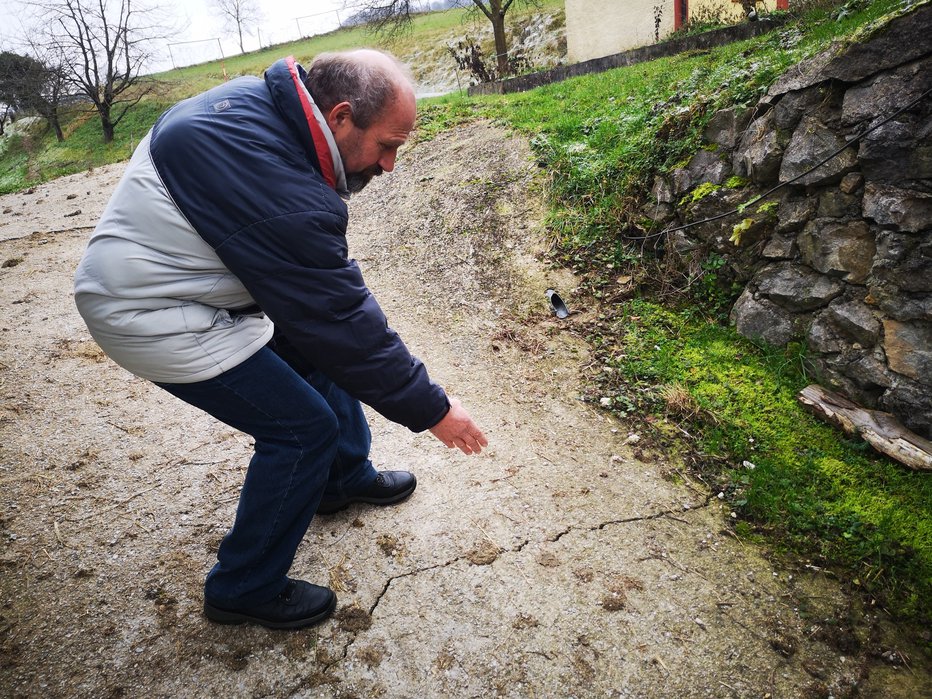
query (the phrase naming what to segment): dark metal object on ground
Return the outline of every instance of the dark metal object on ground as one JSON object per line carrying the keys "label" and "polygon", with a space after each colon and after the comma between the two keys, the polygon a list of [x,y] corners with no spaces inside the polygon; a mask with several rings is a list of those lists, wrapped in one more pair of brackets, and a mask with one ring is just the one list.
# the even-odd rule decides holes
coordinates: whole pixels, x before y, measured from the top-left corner
{"label": "dark metal object on ground", "polygon": [[562,299],[553,289],[548,289],[546,293],[552,309],[556,316],[561,319],[568,317],[570,313]]}

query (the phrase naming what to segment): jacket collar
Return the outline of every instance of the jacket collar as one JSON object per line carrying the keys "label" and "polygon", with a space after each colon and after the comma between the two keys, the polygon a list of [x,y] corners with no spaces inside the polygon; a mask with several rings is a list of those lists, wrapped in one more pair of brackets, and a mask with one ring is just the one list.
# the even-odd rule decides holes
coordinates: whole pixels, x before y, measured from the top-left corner
{"label": "jacket collar", "polygon": [[[285,92],[282,96],[290,103],[296,100],[300,106],[301,116],[297,116],[292,109],[288,109],[289,105],[282,105],[283,110],[299,129],[306,145],[312,150],[319,164],[321,174],[325,181],[344,199],[349,197],[342,159],[335,141],[323,115],[303,83],[307,72],[290,56],[273,64],[266,72],[266,81],[275,94],[280,94],[276,88],[284,88]],[[285,83],[291,86],[285,89]]]}

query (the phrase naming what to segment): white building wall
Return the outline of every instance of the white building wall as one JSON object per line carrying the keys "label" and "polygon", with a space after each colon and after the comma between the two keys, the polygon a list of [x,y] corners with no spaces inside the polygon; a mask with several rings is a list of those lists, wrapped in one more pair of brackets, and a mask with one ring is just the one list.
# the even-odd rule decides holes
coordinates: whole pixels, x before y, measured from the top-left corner
{"label": "white building wall", "polygon": [[[614,54],[630,49],[655,43],[656,35],[654,9],[660,7],[659,39],[663,39],[674,31],[674,0],[565,0],[568,62],[573,63]],[[696,21],[705,21],[714,18],[724,21],[740,21],[744,15],[739,0],[684,0],[687,4],[689,19]],[[776,6],[776,0],[763,0],[757,4],[761,11],[772,11]]]}
{"label": "white building wall", "polygon": [[659,31],[661,38],[673,31],[673,0],[565,0],[568,62],[573,63],[609,55],[655,42],[654,5],[663,6]]}

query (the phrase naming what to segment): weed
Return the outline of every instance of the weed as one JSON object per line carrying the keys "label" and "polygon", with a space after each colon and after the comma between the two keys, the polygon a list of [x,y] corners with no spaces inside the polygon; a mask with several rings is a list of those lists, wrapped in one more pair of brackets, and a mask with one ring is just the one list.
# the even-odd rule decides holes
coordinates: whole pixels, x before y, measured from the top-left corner
{"label": "weed", "polygon": [[687,195],[680,201],[680,206],[686,206],[692,203],[696,203],[705,197],[720,190],[719,186],[711,182],[703,182],[697,186]]}
{"label": "weed", "polygon": [[749,230],[750,230],[755,223],[755,220],[751,218],[745,218],[733,226],[732,230],[732,234],[729,239],[729,242],[733,243],[736,247],[740,246],[742,235]]}

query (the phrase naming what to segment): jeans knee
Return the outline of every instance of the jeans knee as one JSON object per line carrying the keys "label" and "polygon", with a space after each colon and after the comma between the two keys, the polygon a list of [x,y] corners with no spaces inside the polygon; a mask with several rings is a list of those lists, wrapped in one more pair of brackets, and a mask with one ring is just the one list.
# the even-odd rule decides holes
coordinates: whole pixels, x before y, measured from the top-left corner
{"label": "jeans knee", "polygon": [[337,448],[340,434],[340,424],[336,415],[329,411],[322,414],[315,415],[313,419],[301,421],[296,427],[294,436],[304,459],[315,460],[321,458],[330,461]]}

